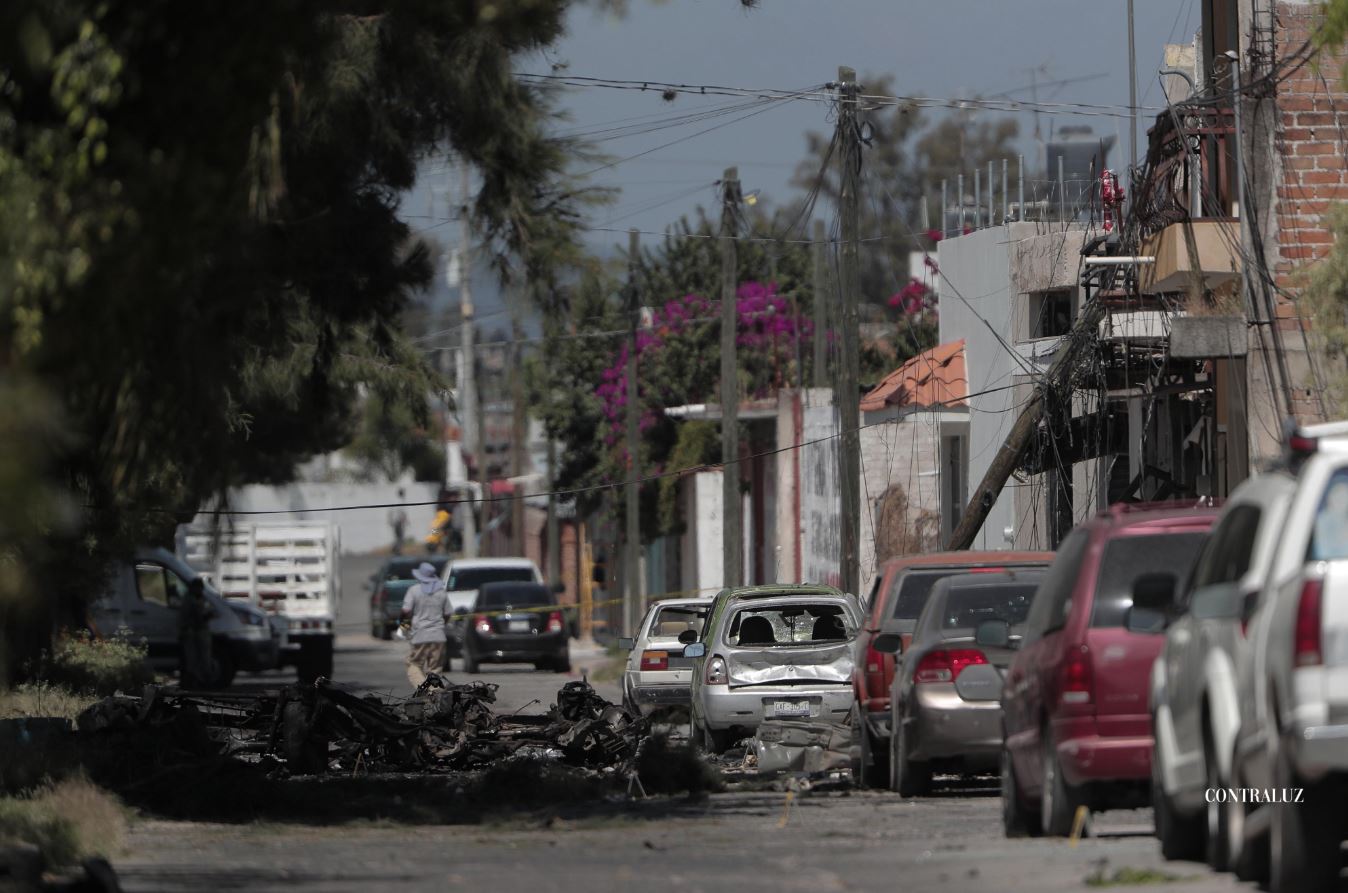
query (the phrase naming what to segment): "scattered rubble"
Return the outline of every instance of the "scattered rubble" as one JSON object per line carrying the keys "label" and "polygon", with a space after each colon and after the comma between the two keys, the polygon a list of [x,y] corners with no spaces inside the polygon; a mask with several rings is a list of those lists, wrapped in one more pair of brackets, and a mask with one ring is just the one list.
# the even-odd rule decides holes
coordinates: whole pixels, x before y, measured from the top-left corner
{"label": "scattered rubble", "polygon": [[234,756],[277,764],[293,775],[319,775],[332,771],[352,773],[407,772],[456,772],[482,768],[515,755],[562,762],[577,767],[633,770],[640,743],[649,736],[649,722],[601,698],[587,682],[570,681],[558,692],[557,703],[547,714],[500,716],[493,710],[497,686],[478,681],[455,686],[432,674],[408,700],[394,701],[352,694],[321,680],[310,686],[297,685],[277,691],[252,694],[193,693],[148,686],[140,697],[115,696],[93,704],[77,718],[81,734],[148,729],[165,730],[182,749],[196,756]]}

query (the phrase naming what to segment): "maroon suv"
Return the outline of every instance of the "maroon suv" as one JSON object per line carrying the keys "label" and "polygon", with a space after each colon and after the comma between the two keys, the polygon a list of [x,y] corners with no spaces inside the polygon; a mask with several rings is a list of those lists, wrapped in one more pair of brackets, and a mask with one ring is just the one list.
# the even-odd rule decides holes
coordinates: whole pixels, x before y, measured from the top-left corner
{"label": "maroon suv", "polygon": [[870,598],[866,618],[857,638],[853,680],[857,706],[852,722],[859,748],[858,781],[873,787],[883,787],[889,784],[890,689],[895,671],[895,655],[874,650],[871,646],[876,636],[885,633],[896,633],[902,635],[904,648],[908,646],[918,618],[936,582],[946,577],[973,572],[997,573],[1009,569],[1047,567],[1054,557],[1052,552],[979,551],[959,551],[907,556],[891,559],[882,565]]}
{"label": "maroon suv", "polygon": [[1094,810],[1146,805],[1153,733],[1147,705],[1151,667],[1165,637],[1128,631],[1134,583],[1140,575],[1163,570],[1184,580],[1217,513],[1216,508],[1115,506],[1072,530],[1065,539],[1031,606],[1020,648],[1005,677],[1002,695],[1004,738],[1001,766],[1003,821],[1008,836],[1042,833],[1061,836],[1070,833],[1079,805]]}

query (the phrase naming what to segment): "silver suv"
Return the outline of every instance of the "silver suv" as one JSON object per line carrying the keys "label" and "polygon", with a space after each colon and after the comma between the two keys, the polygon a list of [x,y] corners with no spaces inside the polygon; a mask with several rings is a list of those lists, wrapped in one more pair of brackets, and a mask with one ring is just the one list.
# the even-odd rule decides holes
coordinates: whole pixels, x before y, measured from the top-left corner
{"label": "silver suv", "polygon": [[1273,472],[1243,482],[1231,495],[1197,559],[1188,583],[1180,587],[1163,647],[1152,668],[1149,701],[1153,721],[1152,794],[1156,831],[1165,857],[1172,859],[1205,859],[1216,870],[1225,870],[1240,855],[1243,815],[1235,802],[1205,792],[1230,788],[1232,755],[1240,718],[1237,668],[1249,664],[1252,654],[1244,623],[1254,610],[1276,554],[1296,482],[1290,474]]}
{"label": "silver suv", "polygon": [[1348,792],[1348,423],[1335,423],[1297,430],[1288,437],[1289,465],[1298,479],[1266,583],[1248,624],[1253,658],[1240,668],[1240,727],[1235,745],[1232,787],[1257,790],[1257,802],[1243,803],[1244,845],[1237,872],[1256,879],[1265,876],[1274,892],[1336,890],[1341,862],[1340,844],[1345,836],[1345,796]]}

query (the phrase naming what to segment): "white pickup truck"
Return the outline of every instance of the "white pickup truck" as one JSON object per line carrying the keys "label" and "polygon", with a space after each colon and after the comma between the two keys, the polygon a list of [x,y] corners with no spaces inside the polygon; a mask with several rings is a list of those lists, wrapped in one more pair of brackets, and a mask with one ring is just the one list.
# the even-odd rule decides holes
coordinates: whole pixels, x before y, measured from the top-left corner
{"label": "white pickup truck", "polygon": [[294,665],[301,681],[332,677],[335,627],[341,596],[340,568],[340,528],[327,521],[237,523],[216,529],[204,523],[180,528],[178,540],[180,557],[200,573],[209,577],[219,592],[228,599],[243,600],[284,621],[288,641],[280,656],[282,665]]}
{"label": "white pickup truck", "polygon": [[1247,619],[1253,659],[1241,667],[1239,696],[1241,723],[1234,750],[1232,789],[1226,796],[1240,795],[1243,802],[1243,858],[1237,868],[1245,877],[1267,878],[1271,890],[1301,893],[1337,889],[1348,799],[1348,422],[1299,429],[1288,437],[1289,464],[1298,481],[1264,590]]}

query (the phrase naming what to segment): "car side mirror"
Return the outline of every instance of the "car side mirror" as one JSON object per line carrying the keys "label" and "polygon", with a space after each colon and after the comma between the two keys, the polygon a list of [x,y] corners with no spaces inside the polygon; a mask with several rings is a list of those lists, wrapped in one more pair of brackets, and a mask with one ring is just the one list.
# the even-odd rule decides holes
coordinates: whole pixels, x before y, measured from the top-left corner
{"label": "car side mirror", "polygon": [[694,642],[685,646],[682,656],[686,658],[699,658],[706,656],[706,647],[705,643],[699,642]]}
{"label": "car side mirror", "polygon": [[551,589],[553,593],[560,594],[566,592],[566,585],[562,582],[553,582]]}
{"label": "car side mirror", "polygon": [[1242,617],[1245,609],[1245,595],[1237,584],[1225,583],[1201,588],[1194,592],[1190,600],[1190,610],[1196,619],[1220,619],[1235,620]]}
{"label": "car side mirror", "polygon": [[635,644],[634,638],[628,637],[621,637],[616,641],[620,650],[631,651]]}
{"label": "car side mirror", "polygon": [[678,641],[682,644],[687,645],[696,642],[699,634],[696,630],[689,629],[682,632],[678,635]]}
{"label": "car side mirror", "polygon": [[902,636],[899,634],[891,634],[882,634],[874,638],[870,644],[871,649],[881,653],[897,655],[902,652]]}
{"label": "car side mirror", "polygon": [[1011,647],[1010,626],[1007,621],[1000,619],[989,619],[981,622],[975,629],[975,643],[981,646],[995,648],[1007,648]]}
{"label": "car side mirror", "polygon": [[453,609],[452,615],[456,617],[462,617],[468,614],[468,610],[464,607],[460,606]]}

